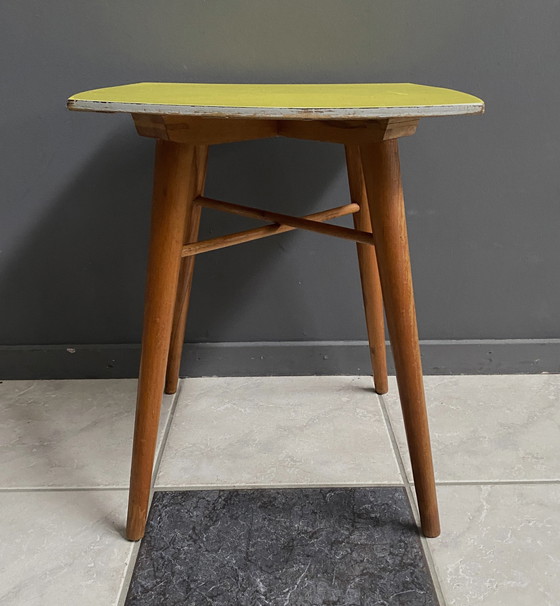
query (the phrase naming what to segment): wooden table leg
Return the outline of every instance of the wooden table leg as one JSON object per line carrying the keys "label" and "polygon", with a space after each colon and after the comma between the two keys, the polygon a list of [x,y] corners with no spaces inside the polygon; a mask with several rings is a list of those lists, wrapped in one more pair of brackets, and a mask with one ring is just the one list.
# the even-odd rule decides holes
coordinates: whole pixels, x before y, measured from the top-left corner
{"label": "wooden table leg", "polygon": [[[165,393],[170,394],[175,393],[177,389],[187,320],[195,261],[196,256],[193,255],[182,259],[178,284],[167,367],[165,385]],[[203,195],[207,164],[208,146],[196,146],[195,161],[196,180],[193,184],[195,189],[189,194],[191,199]],[[187,218],[185,232],[185,244],[196,242],[198,238],[201,210],[201,206],[193,205]]]}
{"label": "wooden table leg", "polygon": [[[385,394],[388,390],[387,368],[385,340],[385,330],[382,293],[377,262],[375,247],[364,244],[357,243],[357,250],[368,336],[375,391],[380,394]],[[360,211],[353,215],[355,229],[368,232],[372,231],[370,216],[362,170],[359,146],[355,145],[346,145],[345,150],[351,201],[360,205]]]}
{"label": "wooden table leg", "polygon": [[384,302],[397,376],[398,385],[421,520],[422,531],[426,537],[437,537],[440,532],[439,518],[426,408],[413,293],[404,204],[401,181],[397,139],[360,146],[363,170],[378,261]]}
{"label": "wooden table leg", "polygon": [[158,140],[156,146],[156,155],[150,242],[144,316],[144,323],[132,460],[127,527],[126,535],[129,540],[139,540],[143,537],[147,515],[160,412],[179,270],[184,239],[185,220],[190,206],[189,192],[192,188],[194,146]]}

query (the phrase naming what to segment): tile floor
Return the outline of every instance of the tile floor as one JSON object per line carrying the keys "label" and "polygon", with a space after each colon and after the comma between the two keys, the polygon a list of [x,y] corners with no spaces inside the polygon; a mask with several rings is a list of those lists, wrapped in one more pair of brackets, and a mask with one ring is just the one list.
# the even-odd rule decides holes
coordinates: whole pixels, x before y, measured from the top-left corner
{"label": "tile floor", "polygon": [[[140,547],[123,540],[134,404],[135,380],[87,380],[79,381],[6,381],[0,384],[0,605],[124,605]],[[443,530],[441,538],[421,541],[440,605],[558,606],[560,598],[560,375],[425,377]],[[373,394],[369,377],[283,377],[275,378],[216,378],[184,380],[177,397],[165,397],[157,461],[156,502],[192,497],[180,491],[243,488],[260,495],[282,487],[349,487],[345,494],[360,487],[406,494],[415,508],[409,467],[394,380],[386,397]],[[416,605],[431,603],[408,592],[384,601],[375,600],[338,603]],[[284,595],[279,604],[302,604]]]}

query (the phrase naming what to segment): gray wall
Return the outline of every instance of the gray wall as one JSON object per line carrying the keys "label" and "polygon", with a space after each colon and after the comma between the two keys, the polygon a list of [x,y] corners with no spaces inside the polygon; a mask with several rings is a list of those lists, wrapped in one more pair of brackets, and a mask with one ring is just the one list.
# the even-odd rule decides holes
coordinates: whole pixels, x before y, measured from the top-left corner
{"label": "gray wall", "polygon": [[[421,339],[542,339],[560,336],[559,213],[560,181],[560,37],[560,1],[387,0],[179,1],[3,0],[0,23],[1,98],[0,229],[0,344],[131,343],[139,342],[148,226],[153,142],[138,137],[128,116],[66,112],[65,98],[78,91],[136,81],[295,82],[407,81],[456,88],[482,97],[488,103],[485,116],[425,119],[414,137],[402,140],[401,149]],[[188,339],[194,341],[357,340],[365,337],[355,253],[351,243],[298,232],[202,256],[197,262]],[[301,215],[342,203],[348,198],[342,147],[285,139],[226,145],[211,150],[207,194],[216,197]],[[201,234],[205,237],[252,225],[250,221],[206,213]]]}

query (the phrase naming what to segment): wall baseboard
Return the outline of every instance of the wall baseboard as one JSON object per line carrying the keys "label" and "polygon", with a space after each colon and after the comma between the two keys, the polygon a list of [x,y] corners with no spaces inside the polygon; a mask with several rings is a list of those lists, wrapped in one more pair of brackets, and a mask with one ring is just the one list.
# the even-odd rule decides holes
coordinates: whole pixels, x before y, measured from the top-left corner
{"label": "wall baseboard", "polygon": [[[260,376],[305,375],[367,375],[371,374],[367,344],[364,340],[339,342],[325,341],[321,342],[266,342],[185,344],[181,376]],[[560,373],[560,339],[540,340],[501,340],[423,341],[421,345],[424,373],[430,375],[473,374],[513,374]],[[81,345],[71,346],[58,345],[54,346],[0,346],[0,379],[67,379],[90,378],[129,378],[137,376],[140,353],[140,345]],[[394,367],[388,346],[390,374],[394,374]]]}

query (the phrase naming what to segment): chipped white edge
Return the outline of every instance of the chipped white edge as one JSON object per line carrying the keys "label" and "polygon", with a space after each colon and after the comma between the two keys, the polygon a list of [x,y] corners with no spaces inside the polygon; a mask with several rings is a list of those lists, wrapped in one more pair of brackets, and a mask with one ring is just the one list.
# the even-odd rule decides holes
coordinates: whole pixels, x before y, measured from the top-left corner
{"label": "chipped white edge", "polygon": [[323,119],[385,118],[398,117],[420,117],[477,114],[484,113],[484,102],[446,105],[419,106],[340,108],[293,108],[271,107],[241,107],[219,106],[181,105],[126,103],[69,99],[66,106],[71,110],[118,113],[140,113],[166,115],[176,115],[231,118],[239,117],[261,119]]}

